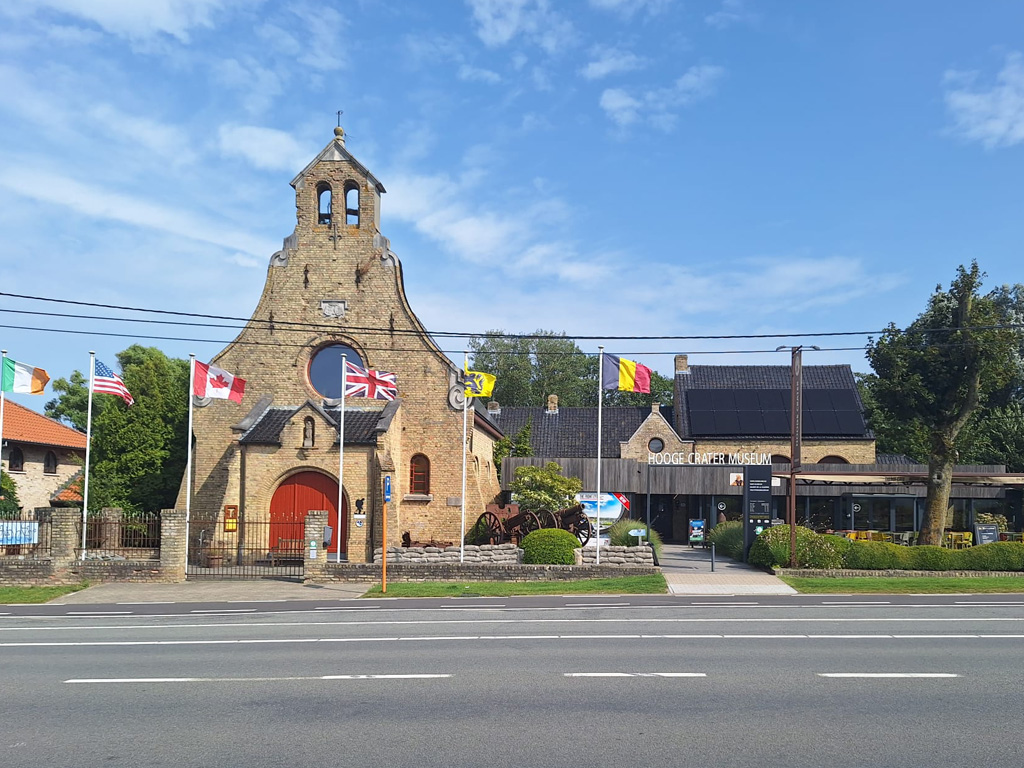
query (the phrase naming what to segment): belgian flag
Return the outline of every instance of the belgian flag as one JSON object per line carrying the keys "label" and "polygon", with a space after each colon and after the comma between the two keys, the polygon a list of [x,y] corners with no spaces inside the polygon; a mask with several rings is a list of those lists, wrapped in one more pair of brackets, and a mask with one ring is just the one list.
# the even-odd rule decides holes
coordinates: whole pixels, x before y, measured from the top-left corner
{"label": "belgian flag", "polygon": [[601,379],[602,389],[607,390],[618,390],[641,393],[650,393],[651,369],[641,364],[604,353],[602,361]]}

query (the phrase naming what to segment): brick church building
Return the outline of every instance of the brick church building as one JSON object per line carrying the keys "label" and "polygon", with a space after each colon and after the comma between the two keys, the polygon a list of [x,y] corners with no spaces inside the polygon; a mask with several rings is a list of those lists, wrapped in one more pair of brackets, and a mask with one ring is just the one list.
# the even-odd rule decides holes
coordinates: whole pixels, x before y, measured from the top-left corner
{"label": "brick church building", "polygon": [[[270,261],[264,291],[246,327],[210,363],[246,380],[244,402],[194,400],[194,445],[191,510],[193,536],[232,552],[246,523],[270,523],[255,547],[272,548],[274,525],[302,519],[309,510],[328,510],[331,532],[340,532],[342,557],[354,563],[371,560],[373,546],[381,546],[384,476],[391,477],[392,501],[387,505],[389,545],[397,545],[406,532],[413,541],[439,540],[458,542],[461,524],[463,398],[459,367],[432,340],[410,306],[404,290],[401,264],[380,229],[382,183],[346,150],[343,130],[337,127],[334,139],[290,182],[296,194],[296,227]],[[467,461],[467,526],[500,491],[491,457],[493,442],[500,434],[486,418],[471,409]],[[346,397],[342,509],[338,510],[340,378],[342,353],[359,367],[396,373],[398,396],[393,400]],[[242,522],[240,526],[224,521],[225,514]],[[178,506],[184,506],[184,481]],[[332,558],[339,540],[330,544]]]}

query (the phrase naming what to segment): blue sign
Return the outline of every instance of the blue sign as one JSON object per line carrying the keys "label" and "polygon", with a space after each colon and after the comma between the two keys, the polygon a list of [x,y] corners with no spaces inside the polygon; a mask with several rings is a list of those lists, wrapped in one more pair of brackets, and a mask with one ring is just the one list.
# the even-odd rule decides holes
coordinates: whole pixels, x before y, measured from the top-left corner
{"label": "blue sign", "polygon": [[391,502],[391,476],[385,476],[384,481],[384,502]]}
{"label": "blue sign", "polygon": [[10,545],[37,544],[39,537],[39,523],[35,521],[0,521],[0,545]]}

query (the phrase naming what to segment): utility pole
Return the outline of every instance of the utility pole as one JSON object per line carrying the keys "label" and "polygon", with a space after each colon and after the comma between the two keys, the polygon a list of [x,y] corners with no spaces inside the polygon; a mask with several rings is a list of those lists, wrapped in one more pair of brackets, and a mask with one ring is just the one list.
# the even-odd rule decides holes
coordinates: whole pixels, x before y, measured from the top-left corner
{"label": "utility pole", "polygon": [[787,348],[791,350],[791,452],[790,470],[787,493],[787,518],[790,529],[790,558],[789,567],[797,568],[796,541],[796,475],[801,470],[802,430],[802,350],[807,349],[820,350],[818,346],[805,347],[801,345],[791,347],[781,346],[775,351],[780,351]]}

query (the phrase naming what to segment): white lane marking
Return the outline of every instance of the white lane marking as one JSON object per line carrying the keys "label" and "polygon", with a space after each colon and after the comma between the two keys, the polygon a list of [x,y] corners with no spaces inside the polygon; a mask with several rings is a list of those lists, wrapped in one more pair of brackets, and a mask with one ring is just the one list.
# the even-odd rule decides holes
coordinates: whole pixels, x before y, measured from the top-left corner
{"label": "white lane marking", "polygon": [[139,601],[135,602],[119,602],[115,605],[122,605],[126,606],[133,605],[164,605],[175,604],[175,601]]}
{"label": "white lane marking", "polygon": [[837,606],[840,605],[891,605],[891,601],[822,601],[821,605]]}
{"label": "white lane marking", "polygon": [[428,679],[451,678],[451,674],[365,674],[361,675],[290,676],[276,677],[203,678],[197,677],[169,678],[114,678],[70,679],[62,681],[67,684],[154,683],[234,682],[266,682],[289,681],[368,680]]}
{"label": "white lane marking", "polygon": [[497,640],[570,640],[575,642],[591,639],[638,639],[655,640],[659,639],[682,640],[705,639],[883,639],[1024,639],[1024,635],[890,635],[886,634],[870,635],[807,635],[803,634],[773,635],[745,634],[719,635],[669,635],[593,635],[497,636],[434,636],[400,637],[325,638],[239,639],[217,640],[161,640],[139,641],[66,641],[10,642],[0,643],[0,648],[51,647],[96,647],[221,645],[296,644],[386,642],[404,641]]}
{"label": "white lane marking", "polygon": [[756,606],[759,604],[755,602],[691,602],[690,605],[697,606]]}
{"label": "white lane marking", "polygon": [[292,599],[264,599],[260,600],[229,600],[225,602],[232,603],[247,603],[251,604],[256,603],[256,604],[267,603],[273,603],[292,602]]}
{"label": "white lane marking", "polygon": [[438,606],[442,609],[451,610],[469,611],[488,608],[502,608],[506,606],[503,604],[489,604],[485,605],[481,604],[482,605],[474,605],[470,606],[462,605],[444,605]]}
{"label": "white lane marking", "polygon": [[201,609],[191,610],[190,613],[195,614],[218,614],[222,615],[229,614],[255,612],[258,609],[252,608],[248,608],[246,609]]}
{"label": "white lane marking", "polygon": [[617,607],[630,605],[629,603],[620,602],[616,603],[565,603],[563,607]]}
{"label": "white lane marking", "polygon": [[130,615],[134,612],[128,611],[69,611],[64,614],[70,616],[76,615],[85,616],[109,616]]}
{"label": "white lane marking", "polygon": [[652,677],[675,678],[700,678],[707,677],[706,673],[683,672],[645,673],[601,672],[586,672],[582,673],[564,673],[564,677],[593,678],[611,678],[634,677]]}
{"label": "white lane marking", "polygon": [[956,678],[960,675],[952,673],[818,673],[818,676],[828,678],[877,678],[881,679],[900,678]]}
{"label": "white lane marking", "polygon": [[350,607],[340,606],[320,606],[313,609],[316,611],[360,611],[365,610],[380,609],[382,606],[374,605],[369,605],[367,606]]}
{"label": "white lane marking", "polygon": [[[208,624],[170,624],[67,626],[45,627],[46,631],[58,631],[199,628],[309,627],[405,626],[418,625],[477,624],[482,625],[505,624],[715,624],[742,623],[747,624],[770,623],[833,623],[837,624],[856,623],[879,623],[1024,622],[1024,617],[863,617],[723,618],[582,618],[520,619],[493,618],[467,619],[368,620],[364,621],[303,621],[291,622],[287,621]],[[0,632],[29,631],[41,631],[39,626],[24,627],[0,627]],[[163,617],[146,615],[146,619]]]}
{"label": "white lane marking", "polygon": [[954,605],[971,606],[985,606],[989,607],[996,606],[1015,606],[1024,605],[1024,601],[956,601]]}

